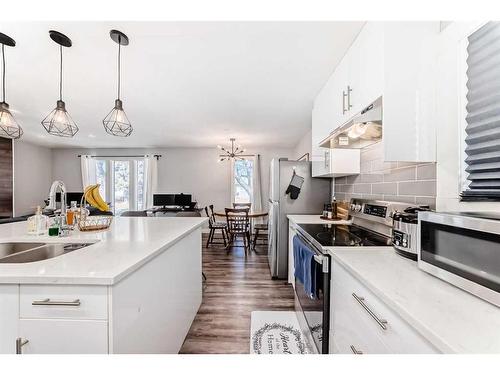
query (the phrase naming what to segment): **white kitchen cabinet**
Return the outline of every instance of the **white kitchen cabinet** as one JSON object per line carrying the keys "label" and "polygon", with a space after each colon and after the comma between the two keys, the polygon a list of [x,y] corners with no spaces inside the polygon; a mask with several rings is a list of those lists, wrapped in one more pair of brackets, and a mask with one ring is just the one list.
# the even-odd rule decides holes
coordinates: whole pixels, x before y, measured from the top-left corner
{"label": "white kitchen cabinet", "polygon": [[330,324],[331,328],[330,336],[332,340],[331,351],[335,353],[348,354],[367,354],[386,353],[397,354],[438,353],[437,349],[376,296],[352,274],[334,259],[333,264],[331,287],[332,291]]}
{"label": "white kitchen cabinet", "polygon": [[19,338],[29,340],[26,344],[22,346],[20,354],[108,354],[108,322],[104,320],[74,320],[52,319],[20,319],[19,324]]}
{"label": "white kitchen cabinet", "polygon": [[[339,177],[360,174],[360,149],[332,149],[320,147],[321,155],[318,156],[313,160],[313,177]],[[315,163],[317,168],[314,168]]]}
{"label": "white kitchen cabinet", "polygon": [[21,348],[20,354],[36,354],[139,353],[178,353],[188,332],[201,303],[202,296],[201,239],[201,229],[197,228],[113,285],[80,285],[38,284],[0,285],[0,354],[15,354],[17,340],[27,341]]}
{"label": "white kitchen cabinet", "polygon": [[440,26],[438,22],[390,22],[385,24],[384,29],[385,38],[383,112],[383,135],[384,161],[436,162],[436,144],[437,112],[436,105],[437,45]]}
{"label": "white kitchen cabinet", "polygon": [[356,50],[355,57],[358,65],[352,65],[358,67],[357,83],[352,79],[353,90],[351,93],[353,106],[352,113],[354,115],[358,113],[378,98],[383,95],[384,75],[382,74],[384,65],[384,23],[380,22],[367,22],[352,47]]}
{"label": "white kitchen cabinet", "polygon": [[19,316],[19,285],[0,285],[0,354],[15,354],[16,350],[16,345],[15,343],[18,336],[17,324],[17,320]]}
{"label": "white kitchen cabinet", "polygon": [[313,159],[316,163],[313,176],[326,176],[332,171],[320,163],[326,161],[324,148],[317,143],[330,144],[324,140],[381,96],[383,105],[383,135],[384,161],[432,162],[436,160],[436,121],[437,115],[435,95],[436,68],[437,50],[436,46],[439,32],[439,22],[367,22],[315,100],[312,121],[312,138]]}

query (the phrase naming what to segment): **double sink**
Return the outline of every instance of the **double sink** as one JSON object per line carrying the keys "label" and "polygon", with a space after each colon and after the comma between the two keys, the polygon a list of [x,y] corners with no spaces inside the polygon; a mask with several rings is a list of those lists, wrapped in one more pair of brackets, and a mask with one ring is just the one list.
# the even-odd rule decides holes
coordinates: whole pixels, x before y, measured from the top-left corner
{"label": "double sink", "polygon": [[10,243],[0,243],[0,263],[27,263],[40,261],[60,256],[76,250],[81,249],[93,244],[91,243],[37,243],[15,242]]}

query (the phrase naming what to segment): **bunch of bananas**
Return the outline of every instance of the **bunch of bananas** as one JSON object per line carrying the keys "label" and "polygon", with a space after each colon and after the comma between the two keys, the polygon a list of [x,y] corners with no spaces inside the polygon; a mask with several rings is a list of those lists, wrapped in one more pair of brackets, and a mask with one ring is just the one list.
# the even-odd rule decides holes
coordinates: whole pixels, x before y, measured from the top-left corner
{"label": "bunch of bananas", "polygon": [[87,202],[92,206],[100,210],[101,211],[110,211],[109,205],[104,201],[100,194],[99,190],[100,184],[96,184],[94,185],[90,185],[85,188],[84,192],[84,196]]}

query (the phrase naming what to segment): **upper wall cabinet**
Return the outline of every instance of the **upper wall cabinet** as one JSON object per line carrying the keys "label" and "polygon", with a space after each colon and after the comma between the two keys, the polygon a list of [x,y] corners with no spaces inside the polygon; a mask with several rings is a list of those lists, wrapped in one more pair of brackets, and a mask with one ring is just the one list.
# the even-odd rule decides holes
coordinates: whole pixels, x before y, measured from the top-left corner
{"label": "upper wall cabinet", "polygon": [[[436,43],[439,32],[439,22],[367,22],[364,27],[317,97],[314,103],[312,121],[312,154],[314,171],[314,160],[324,160],[324,149],[318,145],[345,123],[378,98],[382,97],[383,107],[383,128],[384,158],[388,161],[409,161],[420,162],[435,161],[435,137],[436,115],[435,92]],[[317,176],[321,176],[322,170],[316,167]]]}
{"label": "upper wall cabinet", "polygon": [[385,24],[385,40],[383,110],[383,129],[384,157],[386,161],[432,162],[436,161],[436,137],[437,107],[436,103],[437,47],[440,26],[439,22],[390,22]]}

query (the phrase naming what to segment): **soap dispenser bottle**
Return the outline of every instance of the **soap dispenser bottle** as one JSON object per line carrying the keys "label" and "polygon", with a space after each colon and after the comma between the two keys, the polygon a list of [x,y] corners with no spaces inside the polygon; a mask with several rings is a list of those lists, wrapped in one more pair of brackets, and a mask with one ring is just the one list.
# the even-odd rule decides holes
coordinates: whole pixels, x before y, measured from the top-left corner
{"label": "soap dispenser bottle", "polygon": [[48,217],[42,214],[41,206],[37,206],[36,214],[32,216],[27,219],[28,229],[28,234],[37,235],[42,235],[46,233],[47,229],[48,221]]}

